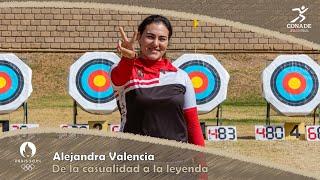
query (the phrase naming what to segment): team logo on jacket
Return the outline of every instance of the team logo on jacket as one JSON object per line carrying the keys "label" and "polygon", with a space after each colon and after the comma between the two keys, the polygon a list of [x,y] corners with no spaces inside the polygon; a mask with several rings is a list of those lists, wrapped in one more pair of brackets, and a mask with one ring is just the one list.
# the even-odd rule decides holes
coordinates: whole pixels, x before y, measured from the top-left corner
{"label": "team logo on jacket", "polygon": [[137,72],[138,77],[140,77],[140,78],[144,77],[144,75],[141,69],[138,69]]}

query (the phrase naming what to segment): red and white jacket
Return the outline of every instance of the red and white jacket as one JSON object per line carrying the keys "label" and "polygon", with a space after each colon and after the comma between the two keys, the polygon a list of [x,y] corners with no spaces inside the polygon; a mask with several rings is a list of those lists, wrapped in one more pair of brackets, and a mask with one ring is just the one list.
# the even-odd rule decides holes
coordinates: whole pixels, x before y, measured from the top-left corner
{"label": "red and white jacket", "polygon": [[113,86],[116,92],[117,103],[121,116],[121,131],[131,133],[192,143],[197,145],[204,146],[204,141],[197,114],[196,101],[194,89],[191,81],[187,73],[180,69],[173,66],[168,59],[162,59],[157,61],[141,59],[142,58],[130,59],[122,57],[121,61],[112,67],[111,74],[111,78]]}

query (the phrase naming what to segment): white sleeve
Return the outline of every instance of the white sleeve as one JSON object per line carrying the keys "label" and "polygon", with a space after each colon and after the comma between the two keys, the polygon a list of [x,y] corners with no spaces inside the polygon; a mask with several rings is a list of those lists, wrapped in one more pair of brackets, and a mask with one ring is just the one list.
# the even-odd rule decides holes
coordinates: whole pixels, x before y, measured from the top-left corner
{"label": "white sleeve", "polygon": [[198,106],[196,104],[196,98],[194,88],[192,83],[187,73],[183,71],[184,76],[185,80],[185,84],[186,90],[184,97],[184,105],[183,109],[187,109]]}

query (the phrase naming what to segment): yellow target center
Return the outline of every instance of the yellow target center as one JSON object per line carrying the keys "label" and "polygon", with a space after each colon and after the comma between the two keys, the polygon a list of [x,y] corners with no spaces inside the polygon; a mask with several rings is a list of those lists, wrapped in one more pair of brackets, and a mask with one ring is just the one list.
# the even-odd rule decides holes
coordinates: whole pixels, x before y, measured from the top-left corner
{"label": "yellow target center", "polygon": [[203,80],[201,78],[196,76],[197,77],[193,77],[192,79],[192,83],[194,88],[200,88],[203,84]]}
{"label": "yellow target center", "polygon": [[5,78],[1,77],[0,78],[0,88],[2,88],[6,86],[7,82]]}
{"label": "yellow target center", "polygon": [[297,78],[294,77],[292,78],[288,81],[288,86],[292,89],[298,89],[301,85],[301,81]]}
{"label": "yellow target center", "polygon": [[93,82],[95,86],[99,87],[103,87],[106,83],[107,80],[106,79],[103,75],[96,75],[98,76],[94,77]]}

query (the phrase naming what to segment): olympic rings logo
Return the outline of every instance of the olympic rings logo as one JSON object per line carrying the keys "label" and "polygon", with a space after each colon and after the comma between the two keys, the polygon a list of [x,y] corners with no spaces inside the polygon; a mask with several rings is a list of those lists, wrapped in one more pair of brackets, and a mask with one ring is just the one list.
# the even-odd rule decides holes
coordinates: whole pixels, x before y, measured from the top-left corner
{"label": "olympic rings logo", "polygon": [[24,171],[32,171],[35,166],[34,164],[22,164],[21,167]]}

